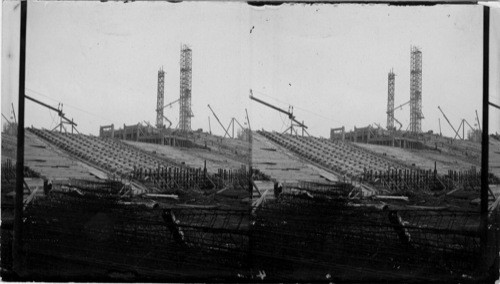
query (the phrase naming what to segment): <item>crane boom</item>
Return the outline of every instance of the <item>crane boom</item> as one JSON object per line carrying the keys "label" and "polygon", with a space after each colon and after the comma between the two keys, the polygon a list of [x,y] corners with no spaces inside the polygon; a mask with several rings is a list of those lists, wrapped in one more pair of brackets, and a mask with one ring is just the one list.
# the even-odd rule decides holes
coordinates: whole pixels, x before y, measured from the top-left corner
{"label": "crane boom", "polygon": [[467,120],[464,119],[463,121],[470,127],[470,129],[474,131],[475,129],[469,124]]}
{"label": "crane boom", "polygon": [[400,126],[398,130],[402,130],[401,129],[403,126],[401,122],[394,117],[393,116],[394,119],[399,125]]}
{"label": "crane boom", "polygon": [[208,106],[211,111],[216,119],[224,130],[227,135],[230,136],[228,132],[221,122],[220,121],[219,119],[213,110],[208,103]]}
{"label": "crane boom", "polygon": [[275,106],[261,100],[253,96],[252,92],[251,91],[250,98],[251,99],[269,107],[285,114],[288,115],[289,118],[292,119],[294,118],[293,114],[289,112]]}
{"label": "crane boom", "polygon": [[178,99],[166,105],[161,108],[160,108],[156,110],[160,110],[172,105],[175,103],[176,103],[181,99]]}
{"label": "crane boom", "polygon": [[477,110],[475,110],[477,122],[478,124],[479,131],[481,131],[480,121],[479,120]]}
{"label": "crane boom", "polygon": [[26,98],[45,107],[46,107],[58,113],[60,115],[58,116],[62,116],[65,114],[60,110],[55,108],[42,102],[30,97],[26,95],[25,96]]}
{"label": "crane boom", "polygon": [[14,119],[14,123],[17,123],[15,111],[13,103],[11,103],[12,107],[13,117]]}
{"label": "crane boom", "polygon": [[446,120],[448,123],[452,128],[458,137],[460,138],[460,137],[459,133],[455,129],[446,116],[440,107],[439,105],[438,108],[443,115]]}
{"label": "crane boom", "polygon": [[[179,99],[178,99],[174,101],[169,103],[166,105],[160,108],[159,108],[156,110],[157,112],[162,110],[167,107],[171,106],[175,103],[179,102],[181,100]],[[163,115],[163,117],[169,124],[170,125],[166,128],[170,128],[172,124],[172,123],[167,117]]]}
{"label": "crane boom", "polygon": [[244,128],[239,122],[236,118],[233,118],[236,123],[240,126],[240,128],[244,129]]}
{"label": "crane boom", "polygon": [[247,122],[248,122],[248,126],[251,134],[251,128],[249,119],[247,109],[245,109]]}
{"label": "crane boom", "polygon": [[410,103],[412,101],[408,101],[404,103],[391,109],[386,112],[388,114],[390,114],[392,111],[391,117],[400,125],[399,130],[403,127],[402,123],[396,119],[394,115],[394,111],[399,108],[401,108],[406,105]]}
{"label": "crane boom", "polygon": [[392,109],[387,111],[386,113],[388,113],[392,111],[402,107],[410,103],[412,101],[408,101],[396,107],[392,108]]}
{"label": "crane boom", "polygon": [[44,103],[29,96],[25,94],[25,98],[30,100],[43,106],[49,108],[49,109],[54,111],[57,112],[60,117],[65,120],[70,124],[77,126],[77,124],[65,117],[63,112],[61,111],[63,110],[58,109]]}
{"label": "crane boom", "polygon": [[288,115],[289,119],[293,121],[298,124],[298,126],[308,129],[306,128],[309,128],[302,123],[296,120],[294,115],[293,114],[293,113],[286,111],[271,104],[261,100],[253,96],[252,90],[250,90],[250,99],[251,99],[269,107],[287,115]]}
{"label": "crane boom", "polygon": [[169,123],[169,126],[166,128],[170,128],[172,124],[172,122],[165,116],[162,117]]}
{"label": "crane boom", "polygon": [[[476,129],[475,129],[469,124],[467,120],[463,119],[463,120],[470,128],[473,132],[473,134],[475,130],[476,132]],[[464,127],[465,129],[465,126]]]}
{"label": "crane boom", "polygon": [[9,119],[8,120],[6,116],[5,118],[5,116],[2,112],[2,117],[4,117],[4,118],[9,124],[13,124]]}

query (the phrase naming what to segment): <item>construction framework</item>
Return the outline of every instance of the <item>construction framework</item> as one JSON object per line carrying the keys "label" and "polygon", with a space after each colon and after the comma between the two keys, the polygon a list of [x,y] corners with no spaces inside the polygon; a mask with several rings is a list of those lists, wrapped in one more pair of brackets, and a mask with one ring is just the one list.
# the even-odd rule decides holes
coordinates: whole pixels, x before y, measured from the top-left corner
{"label": "construction framework", "polygon": [[179,130],[182,132],[187,132],[191,131],[191,118],[193,115],[191,109],[191,97],[192,75],[192,51],[190,47],[186,44],[182,44],[181,47],[180,70],[180,95]]}
{"label": "construction framework", "polygon": [[161,128],[163,128],[163,113],[164,105],[163,107],[164,101],[164,83],[165,73],[162,67],[158,72],[158,80],[157,101],[157,106],[156,113],[157,111],[156,122],[156,127],[160,129]]}
{"label": "construction framework", "polygon": [[395,75],[392,69],[391,70],[388,74],[388,93],[387,114],[387,129],[390,130],[394,129],[394,106],[395,86]]}
{"label": "construction framework", "polygon": [[411,46],[411,60],[410,83],[410,132],[415,133],[421,133],[421,120],[423,119],[422,108],[422,53],[419,48],[415,46]]}

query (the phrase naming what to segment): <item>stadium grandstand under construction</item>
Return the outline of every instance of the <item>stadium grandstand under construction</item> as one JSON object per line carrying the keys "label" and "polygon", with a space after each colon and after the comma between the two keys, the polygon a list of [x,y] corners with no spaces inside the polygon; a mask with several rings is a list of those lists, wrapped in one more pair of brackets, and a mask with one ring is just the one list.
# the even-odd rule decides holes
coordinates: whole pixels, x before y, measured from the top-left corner
{"label": "stadium grandstand under construction", "polygon": [[[395,72],[388,73],[387,126],[370,125],[347,131],[345,126],[333,125],[327,139],[308,134],[313,126],[297,119],[293,113],[256,97],[251,90],[248,102],[288,116],[290,124],[284,132],[258,129],[246,112],[243,124],[233,118],[226,128],[209,105],[214,118],[224,130],[224,136],[213,135],[211,131],[192,130],[191,121],[196,119],[192,110],[198,95],[192,92],[192,48],[184,43],[180,51],[180,92],[178,100],[164,103],[165,69],[158,70],[155,126],[145,122],[117,127],[113,124],[100,126],[98,136],[77,133],[77,124],[56,108],[33,98],[26,98],[59,113],[60,126],[53,129],[27,127],[24,136],[24,179],[22,241],[22,262],[14,258],[12,249],[16,176],[16,122],[9,122],[2,135],[2,243],[1,258],[2,276],[6,279],[54,280],[161,281],[330,281],[337,282],[480,281],[486,279],[498,260],[498,229],[500,225],[500,136],[489,135],[488,209],[487,220],[479,212],[481,181],[481,130],[471,126],[466,136],[464,120],[453,138],[423,130],[422,75],[422,50],[411,46],[410,99],[410,122],[406,130],[396,118],[394,102]],[[179,124],[175,126],[163,112],[164,107],[179,104]]]}

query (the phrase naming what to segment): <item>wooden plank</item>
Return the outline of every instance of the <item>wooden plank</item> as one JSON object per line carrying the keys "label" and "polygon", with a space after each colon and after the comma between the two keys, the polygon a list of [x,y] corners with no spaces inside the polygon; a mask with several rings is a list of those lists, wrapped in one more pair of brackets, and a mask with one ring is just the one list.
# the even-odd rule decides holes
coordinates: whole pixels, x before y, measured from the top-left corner
{"label": "wooden plank", "polygon": [[398,200],[402,201],[409,202],[409,201],[408,197],[404,196],[391,196],[379,195],[375,195],[377,196],[372,196],[373,199],[380,200]]}
{"label": "wooden plank", "polygon": [[27,205],[33,201],[36,195],[39,190],[38,186],[37,188],[34,189],[28,197],[24,200],[24,204],[23,208],[25,209]]}
{"label": "wooden plank", "polygon": [[271,189],[267,189],[262,195],[261,197],[254,202],[252,204],[253,210],[251,211],[254,211],[262,204],[265,199],[266,196],[270,190]]}
{"label": "wooden plank", "polygon": [[251,182],[252,184],[259,196],[262,196],[262,194],[259,189],[255,183],[255,182],[252,178]]}
{"label": "wooden plank", "polygon": [[179,199],[178,195],[172,194],[155,194],[147,193],[149,194],[145,194],[145,196],[150,197],[163,198],[174,199],[178,200]]}

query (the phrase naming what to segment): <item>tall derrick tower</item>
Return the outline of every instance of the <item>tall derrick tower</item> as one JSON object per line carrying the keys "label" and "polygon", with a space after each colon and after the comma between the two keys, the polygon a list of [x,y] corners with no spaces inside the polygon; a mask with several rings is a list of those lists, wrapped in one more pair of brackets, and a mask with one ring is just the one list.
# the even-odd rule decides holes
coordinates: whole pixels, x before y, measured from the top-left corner
{"label": "tall derrick tower", "polygon": [[395,86],[395,75],[392,69],[388,74],[388,93],[387,114],[387,129],[390,130],[394,129],[394,106]]}
{"label": "tall derrick tower", "polygon": [[191,96],[192,74],[192,51],[190,47],[186,44],[182,44],[181,47],[180,70],[180,97],[179,101],[180,105],[179,120],[179,128],[181,132],[187,132],[191,131],[191,118],[193,115],[191,109]]}
{"label": "tall derrick tower", "polygon": [[422,132],[421,125],[421,120],[423,119],[422,108],[422,53],[419,48],[411,45],[411,63],[410,86],[410,132],[414,133],[418,133]]}
{"label": "tall derrick tower", "polygon": [[165,73],[162,67],[158,72],[157,102],[157,106],[156,113],[157,111],[156,122],[156,127],[159,128],[163,128],[163,112],[164,106],[163,108],[164,102],[164,83]]}

